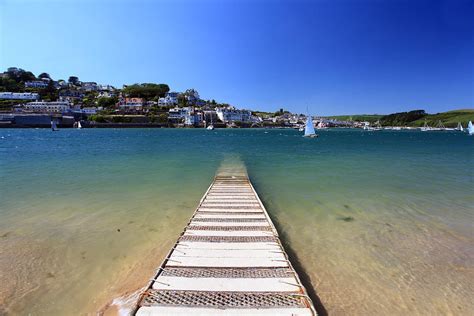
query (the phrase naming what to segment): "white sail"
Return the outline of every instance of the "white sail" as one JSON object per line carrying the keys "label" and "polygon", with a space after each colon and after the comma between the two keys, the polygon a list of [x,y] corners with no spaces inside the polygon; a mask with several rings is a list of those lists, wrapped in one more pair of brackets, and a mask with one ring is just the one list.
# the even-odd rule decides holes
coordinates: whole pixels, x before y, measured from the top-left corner
{"label": "white sail", "polygon": [[468,126],[468,131],[469,135],[474,135],[474,127],[471,121],[469,121]]}
{"label": "white sail", "polygon": [[305,136],[311,136],[316,134],[315,131],[312,120],[311,116],[308,115],[305,128],[304,135]]}
{"label": "white sail", "polygon": [[79,120],[78,123],[77,128],[80,129],[82,128],[81,122]]}
{"label": "white sail", "polygon": [[457,130],[462,132],[463,130],[463,128],[461,122],[459,122],[457,128]]}

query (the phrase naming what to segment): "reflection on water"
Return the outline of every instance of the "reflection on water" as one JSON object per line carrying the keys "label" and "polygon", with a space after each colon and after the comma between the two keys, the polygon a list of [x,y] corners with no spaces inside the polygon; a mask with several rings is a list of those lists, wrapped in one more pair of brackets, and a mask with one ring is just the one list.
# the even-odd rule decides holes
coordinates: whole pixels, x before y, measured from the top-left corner
{"label": "reflection on water", "polygon": [[0,159],[0,314],[69,315],[93,313],[115,300],[133,293],[145,285],[185,225],[216,172],[247,170],[259,194],[277,225],[286,246],[290,248],[310,279],[329,314],[341,315],[392,314],[446,314],[467,315],[473,308],[470,296],[473,292],[474,277],[472,172],[473,154],[472,139],[456,133],[387,132],[373,133],[345,130],[322,131],[319,139],[303,139],[296,131],[264,130],[83,130],[52,132],[45,130],[1,130]]}

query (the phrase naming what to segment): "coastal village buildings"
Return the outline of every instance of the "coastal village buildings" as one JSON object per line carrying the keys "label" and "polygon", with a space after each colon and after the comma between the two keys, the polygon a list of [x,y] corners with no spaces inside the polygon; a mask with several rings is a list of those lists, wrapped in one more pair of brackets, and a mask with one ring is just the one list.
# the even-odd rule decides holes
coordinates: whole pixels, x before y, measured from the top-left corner
{"label": "coastal village buildings", "polygon": [[124,97],[126,98],[121,97],[119,101],[118,106],[121,110],[123,110],[127,112],[138,112],[143,110],[144,108],[145,103],[143,98],[130,98]]}
{"label": "coastal village buildings", "polygon": [[168,92],[165,97],[159,98],[158,101],[158,105],[161,106],[174,106],[178,104],[178,97],[179,93],[175,92]]}
{"label": "coastal village buildings", "polygon": [[97,96],[100,97],[112,97],[116,96],[116,93],[108,90],[102,90],[104,91],[99,91]]}
{"label": "coastal village buildings", "polygon": [[195,110],[191,111],[185,116],[184,124],[187,126],[196,126],[194,127],[200,126],[203,122],[203,113],[199,111],[193,111]]}
{"label": "coastal village buildings", "polygon": [[214,123],[218,122],[219,119],[215,110],[204,110],[203,113],[203,120],[205,121],[206,125],[211,125],[209,124]]}
{"label": "coastal village buildings", "polygon": [[9,100],[38,100],[39,98],[39,94],[37,93],[33,93],[25,92],[21,93],[7,92],[0,92],[0,99]]}
{"label": "coastal village buildings", "polygon": [[60,90],[59,93],[59,100],[62,101],[67,101],[72,103],[76,103],[80,101],[84,98],[85,94],[81,91],[69,89],[65,90]]}
{"label": "coastal village buildings", "polygon": [[94,91],[98,91],[99,89],[99,87],[96,82],[82,82],[81,84],[81,88],[82,90],[87,92]]}
{"label": "coastal village buildings", "polygon": [[163,97],[158,99],[158,106],[174,106],[179,104],[180,98],[184,98],[186,106],[202,106],[206,103],[200,99],[199,93],[194,89],[187,89],[184,93],[174,92],[169,92]]}
{"label": "coastal village buildings", "polygon": [[71,104],[67,101],[55,101],[51,102],[39,101],[35,101],[33,102],[29,102],[23,105],[23,109],[26,111],[34,112],[38,113],[61,113],[66,112],[71,110]]}
{"label": "coastal village buildings", "polygon": [[34,81],[29,81],[25,82],[25,88],[45,88],[48,86],[49,82],[50,81],[42,80],[36,80]]}
{"label": "coastal village buildings", "polygon": [[156,94],[144,89],[137,89],[119,90],[110,85],[105,85],[94,82],[79,81],[78,77],[72,76],[67,80],[62,79],[55,81],[44,73],[37,77],[30,72],[14,67],[0,74],[1,78],[7,78],[15,82],[9,93],[6,85],[0,87],[4,92],[0,92],[0,99],[3,107],[10,110],[13,115],[44,115],[61,113],[67,116],[71,115],[84,121],[88,116],[97,115],[91,119],[103,122],[109,120],[109,116],[133,114],[136,121],[139,117],[141,123],[171,126],[184,126],[205,127],[212,124],[216,127],[250,127],[254,126],[275,127],[300,127],[305,116],[297,115],[282,111],[275,113],[258,112],[254,116],[250,110],[241,110],[226,104],[220,104],[213,100],[203,101],[196,89],[188,89],[183,92],[169,91],[162,97],[156,98],[170,88],[166,84],[161,85],[166,90],[157,90]]}
{"label": "coastal village buildings", "polygon": [[184,123],[184,125],[189,126],[200,126],[203,122],[203,114],[201,111],[197,111],[194,107],[184,107],[180,108],[176,107],[169,110],[168,115],[168,122],[175,124],[180,124]]}
{"label": "coastal village buildings", "polygon": [[228,123],[236,121],[243,122],[250,122],[251,120],[252,114],[250,111],[244,110],[239,110],[232,107],[227,107],[229,108],[218,108],[216,109],[216,113],[218,117],[222,122],[227,123]]}
{"label": "coastal village buildings", "polygon": [[92,115],[97,114],[98,111],[102,110],[102,108],[94,107],[84,107],[82,108],[77,108],[72,111],[74,113],[89,115]]}

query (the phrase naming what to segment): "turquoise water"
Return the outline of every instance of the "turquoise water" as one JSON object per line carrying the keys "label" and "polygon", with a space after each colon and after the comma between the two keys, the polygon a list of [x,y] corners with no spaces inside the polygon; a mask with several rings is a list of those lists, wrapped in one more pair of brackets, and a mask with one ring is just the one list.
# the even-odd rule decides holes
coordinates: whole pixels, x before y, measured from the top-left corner
{"label": "turquoise water", "polygon": [[403,314],[468,314],[474,307],[470,297],[474,291],[474,188],[474,137],[454,132],[385,131],[373,132],[346,129],[321,131],[318,139],[304,139],[296,130],[286,130],[110,129],[63,130],[54,133],[46,129],[0,129],[0,314],[71,315],[94,313],[144,286],[187,222],[218,168],[223,165],[244,165],[260,196],[278,226],[285,244],[292,252],[330,315]]}

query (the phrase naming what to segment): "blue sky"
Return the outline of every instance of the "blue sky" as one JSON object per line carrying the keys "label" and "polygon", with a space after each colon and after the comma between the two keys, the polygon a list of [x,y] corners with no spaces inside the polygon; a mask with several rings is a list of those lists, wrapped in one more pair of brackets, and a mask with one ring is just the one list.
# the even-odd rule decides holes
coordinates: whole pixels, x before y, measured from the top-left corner
{"label": "blue sky", "polygon": [[81,80],[112,84],[116,86],[138,82],[168,83],[173,91],[196,88],[204,98],[230,103],[239,107],[272,111],[282,108],[304,113],[307,106],[316,114],[388,113],[421,108],[431,112],[474,107],[474,1],[357,0],[297,1],[258,0],[184,1],[117,1],[0,0],[0,69],[16,66],[36,73],[47,72],[55,79],[77,75]]}

